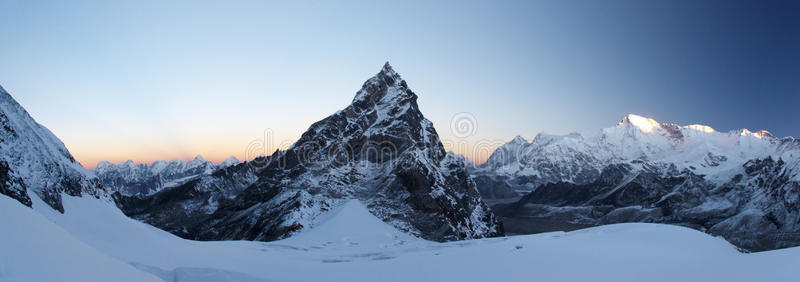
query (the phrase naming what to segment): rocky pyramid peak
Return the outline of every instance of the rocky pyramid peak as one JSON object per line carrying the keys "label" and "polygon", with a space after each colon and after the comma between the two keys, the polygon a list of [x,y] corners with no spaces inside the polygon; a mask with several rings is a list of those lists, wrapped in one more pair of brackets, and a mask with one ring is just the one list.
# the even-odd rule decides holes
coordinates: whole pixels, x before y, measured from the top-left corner
{"label": "rocky pyramid peak", "polygon": [[[288,151],[285,158],[293,158],[298,155],[303,155],[317,160],[329,158],[330,150],[344,149],[347,158],[351,160],[372,158],[359,153],[369,151],[371,147],[363,147],[379,144],[391,144],[392,158],[412,147],[426,148],[426,155],[437,161],[444,157],[445,153],[431,122],[424,118],[416,103],[416,94],[409,89],[407,84],[387,63],[379,73],[368,79],[357,93],[351,105],[340,111],[312,125]],[[293,160],[288,164],[295,164]]]}
{"label": "rocky pyramid peak", "polygon": [[[367,80],[356,94],[351,105],[311,125],[292,146],[271,160],[259,173],[259,180],[233,201],[234,205],[222,207],[212,216],[211,225],[201,227],[197,238],[268,240],[283,238],[300,229],[314,224],[314,219],[333,206],[341,205],[344,199],[357,199],[365,204],[376,216],[402,230],[433,240],[448,240],[502,235],[502,226],[483,202],[466,170],[465,164],[447,156],[432,123],[423,116],[416,103],[417,96],[387,62],[377,74]],[[239,218],[249,218],[247,222],[240,222]]]}
{"label": "rocky pyramid peak", "polygon": [[416,94],[409,89],[406,83],[398,73],[387,62],[378,73],[364,83],[361,90],[359,90],[353,100],[352,104],[357,105],[364,106],[380,104],[394,104],[398,105],[404,102],[412,102],[416,108]]}
{"label": "rocky pyramid peak", "polygon": [[381,73],[383,73],[390,76],[397,76],[399,77],[392,67],[388,61],[387,61],[382,68]]}

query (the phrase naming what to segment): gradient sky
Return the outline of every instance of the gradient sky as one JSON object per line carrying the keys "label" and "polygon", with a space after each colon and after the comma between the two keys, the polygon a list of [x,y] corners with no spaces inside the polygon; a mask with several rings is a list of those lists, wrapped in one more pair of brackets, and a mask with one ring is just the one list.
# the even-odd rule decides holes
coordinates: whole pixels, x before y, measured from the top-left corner
{"label": "gradient sky", "polygon": [[[79,161],[90,169],[100,160],[150,162],[157,159],[190,159],[199,153],[216,162],[233,155],[243,159],[249,142],[263,137],[265,128],[274,131],[274,144],[287,146],[313,123],[347,106],[361,85],[388,60],[419,96],[419,106],[449,146],[480,162],[493,147],[518,135],[531,139],[539,132],[591,134],[616,123],[629,112],[681,124],[703,123],[722,131],[744,128],[768,130],[779,136],[800,135],[800,6],[796,1],[547,1],[494,2],[364,1],[277,2],[257,1],[4,1],[0,2],[0,83],[39,121],[60,137]],[[470,112],[479,124],[475,135],[462,139],[450,133],[450,119],[459,112]],[[474,154],[476,146],[485,146],[487,152]]]}

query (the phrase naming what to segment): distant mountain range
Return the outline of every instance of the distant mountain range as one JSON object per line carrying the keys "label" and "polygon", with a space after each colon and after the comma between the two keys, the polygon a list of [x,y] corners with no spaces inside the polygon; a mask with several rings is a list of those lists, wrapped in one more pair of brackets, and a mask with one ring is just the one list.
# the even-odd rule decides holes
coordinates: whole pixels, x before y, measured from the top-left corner
{"label": "distant mountain range", "polygon": [[211,163],[199,155],[191,161],[174,160],[169,162],[161,160],[156,161],[149,165],[143,164],[137,164],[130,160],[115,165],[107,161],[100,161],[94,170],[103,185],[112,192],[118,192],[122,195],[129,196],[146,197],[167,188],[178,186],[204,175],[208,175],[220,169],[241,163],[233,155],[218,165]]}
{"label": "distant mountain range", "polygon": [[[519,201],[495,207],[498,213],[509,218],[523,218],[559,227],[566,223],[586,226],[622,222],[656,222],[680,224],[723,236],[738,246],[750,250],[761,250],[800,245],[800,140],[790,137],[778,138],[766,131],[752,132],[745,129],[719,133],[709,126],[664,124],[651,119],[629,114],[615,126],[601,130],[596,136],[585,138],[578,134],[560,136],[539,134],[530,143],[519,137],[498,148],[483,165],[471,168],[471,172],[484,198],[510,198],[522,196]],[[514,226],[508,225],[509,230],[515,230]]]}

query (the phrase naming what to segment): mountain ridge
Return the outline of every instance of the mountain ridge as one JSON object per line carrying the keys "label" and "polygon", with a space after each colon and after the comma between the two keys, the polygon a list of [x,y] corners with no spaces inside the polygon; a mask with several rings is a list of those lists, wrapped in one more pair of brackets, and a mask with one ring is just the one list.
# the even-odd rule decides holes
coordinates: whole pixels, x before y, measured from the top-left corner
{"label": "mountain ridge", "polygon": [[630,114],[615,126],[602,129],[597,135],[589,138],[547,138],[547,142],[520,143],[515,139],[498,148],[484,164],[470,170],[484,198],[522,198],[515,203],[496,206],[495,210],[505,217],[520,217],[551,221],[551,225],[596,225],[620,222],[657,222],[684,225],[724,237],[740,247],[750,250],[761,250],[800,245],[800,147],[800,142],[792,137],[778,138],[765,131],[738,130],[719,132],[706,125],[683,126],[663,123]]}
{"label": "mountain ridge", "polygon": [[110,193],[119,192],[123,195],[142,197],[151,195],[165,189],[178,186],[201,176],[209,175],[220,169],[238,164],[239,160],[232,156],[219,164],[215,164],[207,160],[198,154],[192,161],[176,160],[169,161],[157,160],[149,164],[136,163],[130,159],[116,164],[106,161],[101,161],[93,171]]}

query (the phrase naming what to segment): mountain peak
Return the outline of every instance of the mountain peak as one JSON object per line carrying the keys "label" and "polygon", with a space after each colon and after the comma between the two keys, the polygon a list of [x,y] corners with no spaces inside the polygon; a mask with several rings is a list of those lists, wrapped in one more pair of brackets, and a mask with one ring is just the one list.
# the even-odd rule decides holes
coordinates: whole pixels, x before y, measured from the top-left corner
{"label": "mountain peak", "polygon": [[366,81],[362,87],[357,93],[353,100],[354,104],[361,102],[366,102],[371,105],[382,103],[400,105],[404,101],[412,100],[415,104],[416,96],[408,87],[406,83],[401,77],[391,66],[387,61],[379,73]]}
{"label": "mountain peak", "polygon": [[638,115],[634,114],[629,114],[621,120],[617,125],[629,124],[634,126],[644,132],[652,132],[655,127],[660,127],[660,123],[655,120]]}
{"label": "mountain peak", "polygon": [[775,138],[775,136],[768,131],[764,130],[761,130],[757,132],[753,132],[747,129],[743,129],[741,130],[740,131],[740,135],[743,136],[752,136],[761,139],[765,138],[763,137],[768,137]]}
{"label": "mountain peak", "polygon": [[193,160],[193,161],[204,162],[207,160],[201,155],[199,153]]}
{"label": "mountain peak", "polygon": [[235,165],[240,163],[240,161],[234,156],[230,156],[221,163],[220,165],[224,167]]}
{"label": "mountain peak", "polygon": [[102,169],[114,166],[114,164],[106,160],[102,160],[98,162],[96,166],[96,169]]}
{"label": "mountain peak", "polygon": [[519,144],[523,144],[528,143],[526,139],[520,135],[518,135],[512,139],[511,143]]}
{"label": "mountain peak", "polygon": [[388,61],[383,65],[381,71],[374,77],[381,80],[387,84],[390,85],[400,84],[403,81],[399,74],[395,71]]}
{"label": "mountain peak", "polygon": [[396,74],[396,73],[393,69],[388,60],[384,65],[381,71],[388,74]]}
{"label": "mountain peak", "polygon": [[[258,174],[257,184],[249,187],[242,195],[265,195],[244,197],[224,209],[253,210],[252,219],[244,223],[225,212],[217,212],[221,217],[214,226],[202,227],[200,237],[243,239],[280,238],[290,235],[300,229],[285,229],[284,226],[309,227],[317,217],[327,212],[329,206],[348,198],[363,201],[370,211],[391,224],[430,240],[448,240],[502,235],[502,227],[480,197],[464,165],[446,153],[433,124],[423,116],[416,102],[417,96],[387,62],[378,73],[366,81],[356,95],[351,105],[311,125],[293,145],[273,158]],[[282,211],[277,217],[261,210],[267,209]],[[233,226],[220,233],[220,224]],[[397,212],[407,212],[408,216],[393,217]],[[246,230],[264,230],[257,233]]]}
{"label": "mountain peak", "polygon": [[706,125],[696,124],[691,124],[684,127],[686,128],[698,131],[707,132],[705,133],[710,133],[717,132],[711,127]]}

